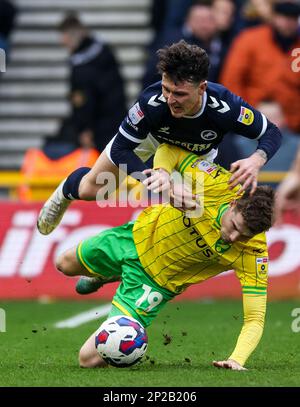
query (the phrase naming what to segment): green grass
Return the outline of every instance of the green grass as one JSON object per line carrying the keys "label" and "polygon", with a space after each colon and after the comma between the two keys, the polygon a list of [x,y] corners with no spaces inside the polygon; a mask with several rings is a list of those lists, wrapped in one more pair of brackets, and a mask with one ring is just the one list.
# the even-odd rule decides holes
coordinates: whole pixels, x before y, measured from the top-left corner
{"label": "green grass", "polygon": [[[300,386],[300,360],[299,353],[300,333],[293,333],[291,329],[292,318],[291,313],[293,308],[300,307],[298,302],[269,303],[264,335],[257,349],[247,363],[248,371],[240,372],[217,369],[210,365],[212,360],[227,358],[234,346],[242,324],[241,302],[229,301],[207,303],[199,302],[175,302],[168,304],[148,330],[149,344],[147,354],[149,358],[142,363],[127,369],[119,369],[111,367],[106,369],[82,369],[78,367],[77,359],[78,351],[85,340],[98,326],[97,321],[90,322],[73,329],[55,329],[54,323],[99,305],[99,302],[56,302],[48,304],[42,304],[35,302],[7,302],[0,305],[6,311],[7,325],[7,333],[0,333],[0,386],[118,386],[122,387],[187,386]],[[171,342],[165,346],[164,334],[171,336]]]}

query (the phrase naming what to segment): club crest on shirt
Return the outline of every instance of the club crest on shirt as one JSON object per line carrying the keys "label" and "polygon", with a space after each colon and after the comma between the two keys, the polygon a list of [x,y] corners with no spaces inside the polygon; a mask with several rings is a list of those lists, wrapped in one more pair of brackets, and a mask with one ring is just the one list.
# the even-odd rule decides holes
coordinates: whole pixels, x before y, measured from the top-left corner
{"label": "club crest on shirt", "polygon": [[224,253],[231,248],[231,244],[227,242],[225,242],[221,237],[215,244],[215,249],[217,253],[222,254]]}
{"label": "club crest on shirt", "polygon": [[240,113],[239,117],[238,117],[237,121],[242,123],[246,125],[250,125],[253,123],[254,119],[254,113],[249,109],[243,106],[241,106]]}
{"label": "club crest on shirt", "polygon": [[212,130],[203,130],[201,133],[200,137],[205,140],[208,141],[210,141],[216,139],[218,136],[216,132]]}

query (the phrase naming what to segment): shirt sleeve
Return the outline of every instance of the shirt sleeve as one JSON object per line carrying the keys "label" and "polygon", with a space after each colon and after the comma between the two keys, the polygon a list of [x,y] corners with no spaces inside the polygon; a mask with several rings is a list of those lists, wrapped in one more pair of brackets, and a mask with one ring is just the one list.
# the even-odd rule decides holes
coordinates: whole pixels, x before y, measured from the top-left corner
{"label": "shirt sleeve", "polygon": [[243,294],[244,323],[233,352],[228,358],[234,360],[243,366],[249,357],[256,348],[263,334],[267,298],[265,293],[261,293],[257,294]]}
{"label": "shirt sleeve", "polygon": [[231,108],[230,110],[231,116],[230,125],[228,131],[238,134],[250,139],[256,140],[258,144],[257,148],[265,151],[269,160],[278,150],[281,144],[282,136],[280,130],[260,112],[250,105],[240,97],[227,90],[225,94]]}
{"label": "shirt sleeve", "polygon": [[236,274],[240,281],[242,288],[243,298],[244,322],[234,350],[229,358],[234,360],[243,366],[249,357],[256,348],[260,340],[263,333],[266,309],[267,295],[268,254],[265,239],[265,233],[262,239],[257,239],[253,245],[249,245],[248,251],[253,250],[260,254],[256,255],[249,252],[243,254],[235,268]]}
{"label": "shirt sleeve", "polygon": [[181,151],[179,148],[170,146],[170,145],[164,143],[160,145],[156,151],[154,158],[154,166],[153,164],[154,169],[162,168],[171,174],[173,170],[177,167],[181,153]]}
{"label": "shirt sleeve", "polygon": [[266,131],[263,135],[259,140],[257,148],[265,151],[267,155],[267,159],[270,160],[280,147],[282,140],[282,135],[279,129],[272,123],[268,121],[268,125]]}
{"label": "shirt sleeve", "polygon": [[150,130],[150,125],[147,116],[146,108],[144,100],[144,95],[142,94],[140,98],[129,110],[127,115],[121,124],[116,135],[106,147],[105,152],[112,163],[119,167],[123,164],[124,171],[136,178],[133,173],[136,172],[140,172],[147,168],[147,165],[135,154],[134,150],[139,144],[145,140]]}
{"label": "shirt sleeve", "polygon": [[121,170],[139,180],[139,177],[135,177],[135,173],[141,172],[149,167],[133,152],[137,145],[136,143],[125,138],[118,133],[110,142],[106,147],[105,151],[110,161],[121,169]]}

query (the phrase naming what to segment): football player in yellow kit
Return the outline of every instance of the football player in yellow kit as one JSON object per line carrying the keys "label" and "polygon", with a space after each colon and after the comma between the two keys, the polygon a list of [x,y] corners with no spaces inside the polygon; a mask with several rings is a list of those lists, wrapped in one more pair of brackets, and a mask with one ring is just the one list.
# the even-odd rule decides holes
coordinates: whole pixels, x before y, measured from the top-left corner
{"label": "football player in yellow kit", "polygon": [[[243,195],[239,195],[239,185],[230,190],[228,184],[231,174],[218,165],[204,160],[175,146],[163,144],[157,150],[154,161],[154,175],[144,182],[151,189],[155,188],[155,171],[165,171],[168,175],[175,169],[190,179],[194,193],[202,196],[202,213],[194,217],[176,209],[168,203],[150,206],[139,215],[136,221],[107,230],[94,237],[85,240],[59,257],[57,261],[57,268],[68,276],[81,275],[96,278],[102,284],[109,280],[122,277],[122,281],[117,290],[112,302],[112,309],[108,317],[121,314],[131,315],[147,327],[152,321],[166,302],[182,292],[189,286],[206,280],[233,268],[242,286],[244,313],[244,323],[234,350],[226,360],[213,362],[216,367],[244,370],[244,364],[258,344],[263,332],[266,303],[268,256],[265,232],[271,227],[273,220],[274,192],[270,187],[261,186],[251,195],[247,190]],[[95,338],[93,333],[81,349],[79,358],[81,367],[92,367],[106,365],[95,349]]]}

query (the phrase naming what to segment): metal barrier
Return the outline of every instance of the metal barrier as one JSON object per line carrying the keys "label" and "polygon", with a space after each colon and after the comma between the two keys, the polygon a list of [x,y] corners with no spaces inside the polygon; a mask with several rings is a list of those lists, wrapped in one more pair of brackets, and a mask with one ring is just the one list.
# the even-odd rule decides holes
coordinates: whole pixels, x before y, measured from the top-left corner
{"label": "metal barrier", "polygon": [[[8,198],[16,200],[20,200],[19,188],[26,186],[34,189],[41,192],[36,194],[36,199],[32,199],[31,201],[37,201],[45,199],[50,195],[48,194],[55,189],[62,179],[57,177],[32,177],[28,178],[17,171],[0,171],[0,189],[5,190]],[[259,175],[259,182],[265,183],[278,184],[283,180],[287,173],[285,172],[276,172],[262,171]]]}

